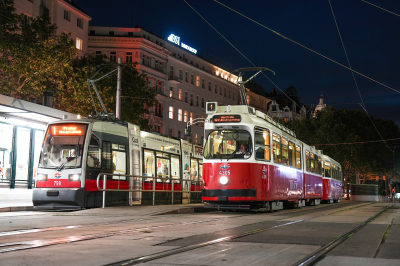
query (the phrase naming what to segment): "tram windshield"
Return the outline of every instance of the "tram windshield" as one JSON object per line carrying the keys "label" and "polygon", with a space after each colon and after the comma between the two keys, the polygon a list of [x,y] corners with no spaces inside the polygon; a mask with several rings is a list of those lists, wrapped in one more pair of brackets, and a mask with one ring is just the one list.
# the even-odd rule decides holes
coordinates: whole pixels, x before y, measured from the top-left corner
{"label": "tram windshield", "polygon": [[57,124],[49,126],[44,142],[39,162],[39,168],[58,169],[60,172],[62,169],[73,168],[79,168],[81,165],[81,161],[83,153],[86,132],[87,128],[87,124]]}
{"label": "tram windshield", "polygon": [[207,141],[204,150],[204,157],[207,159],[246,159],[250,157],[252,153],[252,140],[251,136],[249,132],[244,130],[220,130],[211,132],[207,139]]}

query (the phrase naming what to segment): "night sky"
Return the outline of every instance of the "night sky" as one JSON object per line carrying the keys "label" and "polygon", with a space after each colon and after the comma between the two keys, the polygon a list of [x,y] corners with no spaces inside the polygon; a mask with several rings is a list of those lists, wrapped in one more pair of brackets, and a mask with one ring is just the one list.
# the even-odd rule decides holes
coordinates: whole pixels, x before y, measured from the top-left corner
{"label": "night sky", "polygon": [[[291,85],[297,88],[302,103],[317,106],[321,94],[325,95],[323,102],[336,108],[360,109],[361,100],[350,70],[344,68],[302,47],[231,11],[213,0],[186,0],[188,4],[181,0],[74,0],[78,5],[93,18],[89,25],[97,26],[133,27],[137,25],[165,39],[172,33],[181,37],[181,41],[198,50],[199,55],[229,64],[233,69],[253,66],[198,15],[189,4],[239,50],[245,56],[257,66],[271,68],[276,74],[265,72],[274,84],[261,75],[255,79],[269,94],[273,87],[284,91]],[[386,87],[357,74],[354,75],[366,107],[370,115],[395,121],[400,126],[400,0],[368,0],[368,2],[394,13],[390,13],[360,0],[330,0],[352,69],[389,87]],[[226,5],[253,20],[341,64],[348,66],[346,56],[339,36],[328,0],[219,0],[222,4]]]}

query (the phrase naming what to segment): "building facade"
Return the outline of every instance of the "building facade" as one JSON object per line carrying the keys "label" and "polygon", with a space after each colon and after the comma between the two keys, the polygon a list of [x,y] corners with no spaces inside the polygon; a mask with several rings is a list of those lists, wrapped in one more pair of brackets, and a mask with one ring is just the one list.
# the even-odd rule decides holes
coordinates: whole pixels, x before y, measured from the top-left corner
{"label": "building facade", "polygon": [[149,113],[145,117],[149,120],[153,130],[161,134],[168,135],[173,137],[184,138],[184,129],[189,121],[197,122],[192,128],[192,136],[186,139],[199,144],[203,144],[204,133],[203,122],[195,119],[205,117],[205,102],[214,101],[221,105],[231,105],[238,104],[240,100],[239,90],[236,84],[237,76],[233,75],[229,76],[229,72],[223,69],[194,53],[195,49],[184,48],[175,42],[168,41],[140,27],[129,28],[103,27],[89,26],[88,52],[96,55],[105,54],[110,61],[116,62],[118,58],[122,58],[122,62],[137,62],[137,70],[146,74],[150,87],[154,88],[158,93],[156,97],[158,104],[149,108]]}
{"label": "building facade", "polygon": [[24,14],[26,17],[26,23],[29,25],[32,18],[42,15],[49,15],[52,24],[56,24],[58,28],[57,27],[56,35],[65,34],[70,34],[70,38],[75,41],[78,52],[78,56],[82,56],[87,53],[88,39],[88,28],[91,17],[85,12],[72,0],[14,0],[14,4],[17,14]]}
{"label": "building facade", "polygon": [[291,86],[285,90],[285,94],[278,93],[274,88],[271,93],[267,93],[266,97],[271,100],[268,104],[268,109],[267,114],[272,117],[283,121],[288,122],[294,120],[298,120],[306,117],[307,113],[306,107],[300,102],[300,98],[295,87]]}

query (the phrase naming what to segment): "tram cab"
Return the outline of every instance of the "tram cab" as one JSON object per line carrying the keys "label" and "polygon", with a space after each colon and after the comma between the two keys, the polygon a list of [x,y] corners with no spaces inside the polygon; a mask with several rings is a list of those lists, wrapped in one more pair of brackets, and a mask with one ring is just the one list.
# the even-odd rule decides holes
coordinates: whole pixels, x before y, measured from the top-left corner
{"label": "tram cab", "polygon": [[[136,166],[134,155],[140,149],[137,141],[140,130],[138,126],[129,123],[119,124],[90,119],[82,119],[78,120],[66,120],[48,124],[39,161],[37,173],[36,187],[33,192],[33,203],[36,208],[66,208],[97,207],[101,206],[102,198],[98,191],[96,184],[96,179],[99,173],[122,174],[139,174],[134,170]],[[118,205],[126,203],[128,199],[123,193],[115,192],[110,192],[107,198],[109,205]],[[128,182],[125,177],[109,176],[107,183],[109,188],[120,186],[128,188]]]}

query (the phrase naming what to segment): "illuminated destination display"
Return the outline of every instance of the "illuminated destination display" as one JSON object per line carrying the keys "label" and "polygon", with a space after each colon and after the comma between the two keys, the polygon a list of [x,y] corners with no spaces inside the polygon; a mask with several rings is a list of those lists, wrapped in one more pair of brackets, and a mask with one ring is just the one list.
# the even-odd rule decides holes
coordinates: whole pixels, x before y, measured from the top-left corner
{"label": "illuminated destination display", "polygon": [[51,128],[50,130],[52,135],[57,136],[57,135],[61,136],[64,135],[75,136],[82,135],[84,134],[86,130],[86,126],[84,125],[78,125],[71,124],[67,125],[51,126]]}
{"label": "illuminated destination display", "polygon": [[197,54],[197,50],[185,44],[180,42],[180,37],[173,34],[171,34],[168,38],[169,41],[176,44],[176,45],[180,46],[185,49],[195,54]]}
{"label": "illuminated destination display", "polygon": [[241,116],[239,115],[215,115],[217,116],[213,116],[213,122],[216,123],[236,122],[241,122]]}

